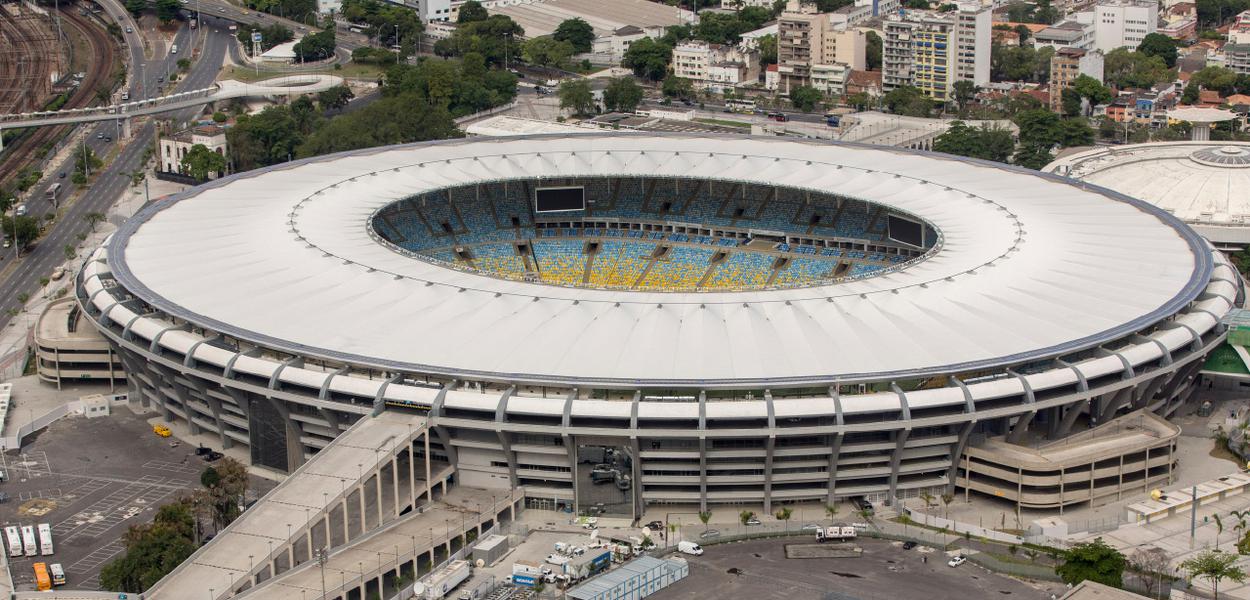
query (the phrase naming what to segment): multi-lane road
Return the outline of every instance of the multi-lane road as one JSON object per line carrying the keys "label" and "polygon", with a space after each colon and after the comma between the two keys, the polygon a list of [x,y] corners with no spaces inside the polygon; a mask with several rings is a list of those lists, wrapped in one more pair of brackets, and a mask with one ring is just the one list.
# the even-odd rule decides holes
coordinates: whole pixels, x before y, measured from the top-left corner
{"label": "multi-lane road", "polygon": [[[107,155],[113,145],[122,144],[119,152],[101,172],[93,176],[92,184],[56,220],[46,235],[26,254],[16,260],[10,248],[4,262],[19,260],[18,264],[4,271],[0,283],[0,328],[8,323],[7,309],[18,307],[17,295],[37,292],[40,278],[48,276],[54,268],[65,260],[64,246],[76,244],[78,235],[89,230],[86,215],[93,212],[105,213],[130,184],[130,174],[143,168],[142,156],[154,137],[154,125],[150,121],[134,130],[132,139],[120,140],[115,122],[83,127],[87,145],[99,156]],[[134,99],[157,93],[167,79],[167,73],[176,72],[176,60],[192,55],[192,42],[200,51],[187,75],[177,84],[177,91],[205,88],[212,84],[222,64],[232,35],[227,31],[228,22],[206,17],[203,26],[196,30],[180,29],[173,41],[180,49],[179,54],[170,54],[162,42],[154,43],[151,59],[145,56],[143,42],[133,24],[127,25],[133,32],[126,35],[132,65],[142,66],[134,71],[128,91]],[[31,192],[27,201],[28,213],[37,217],[55,209],[44,197],[47,187],[58,182],[69,188],[69,176],[61,179],[58,172],[48,174]],[[180,121],[193,117],[198,110],[193,108],[174,115]],[[114,137],[112,142],[97,138],[97,134]],[[61,170],[72,168],[72,159]]]}

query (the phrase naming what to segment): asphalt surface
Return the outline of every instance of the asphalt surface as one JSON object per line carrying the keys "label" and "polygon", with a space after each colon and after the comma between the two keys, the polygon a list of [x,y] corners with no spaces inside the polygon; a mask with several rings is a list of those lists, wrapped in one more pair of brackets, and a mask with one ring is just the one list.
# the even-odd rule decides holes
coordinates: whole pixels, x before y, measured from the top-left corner
{"label": "asphalt surface", "polygon": [[[118,154],[102,173],[96,174],[90,187],[56,220],[43,238],[19,259],[16,269],[9,271],[0,284],[0,311],[19,306],[18,294],[37,292],[39,279],[46,276],[66,258],[63,248],[77,243],[77,234],[90,230],[84,216],[92,212],[105,213],[130,183],[128,174],[141,169],[144,150],[151,145],[155,128],[150,121],[133,131],[132,139],[121,141],[118,135],[121,127],[115,122],[92,125],[79,129],[86,132],[86,145],[102,158],[118,143],[125,143]],[[169,54],[163,43],[153,47],[153,59],[146,59],[136,25],[124,16],[119,21],[134,31],[126,36],[133,76],[128,91],[134,99],[159,93],[168,73],[177,72],[176,61],[192,55],[191,34],[197,33],[197,44],[202,44],[200,55],[184,78],[179,80],[175,91],[198,89],[212,84],[222,64],[231,36],[227,29],[229,22],[207,17],[200,31],[193,32],[185,27],[179,30],[174,40],[180,51],[178,55]],[[71,188],[69,172],[63,180],[58,173],[47,173],[42,181],[33,188],[26,201],[28,214],[38,217],[55,209],[44,195],[49,186],[57,182]],[[197,114],[197,109],[187,109],[172,116],[179,122]],[[10,318],[6,311],[0,313],[0,327],[6,326]],[[4,261],[15,260],[13,248],[5,251]],[[110,142],[99,138],[100,133],[115,140]],[[72,169],[72,158],[62,171]],[[84,136],[77,134],[75,147]],[[69,192],[62,190],[62,200]]]}
{"label": "asphalt surface", "polygon": [[[707,598],[750,598],[758,600],[960,600],[996,598],[1022,600],[1044,600],[1051,597],[1050,593],[1016,580],[990,572],[970,562],[954,568],[946,566],[947,556],[928,548],[902,549],[901,543],[870,539],[860,539],[848,544],[829,544],[847,549],[862,548],[862,555],[856,558],[786,558],[785,545],[792,544],[816,546],[811,539],[789,538],[708,545],[703,556],[678,555],[688,560],[690,569],[689,577],[650,596],[656,600],[693,600]],[[1055,592],[1062,593],[1059,584],[1051,584]]]}

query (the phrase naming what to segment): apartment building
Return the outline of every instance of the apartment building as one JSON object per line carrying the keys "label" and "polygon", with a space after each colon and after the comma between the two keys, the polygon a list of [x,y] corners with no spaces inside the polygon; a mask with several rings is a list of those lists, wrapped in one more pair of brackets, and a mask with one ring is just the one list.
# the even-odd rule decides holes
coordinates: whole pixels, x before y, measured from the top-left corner
{"label": "apartment building", "polygon": [[1243,11],[1237,15],[1227,34],[1228,42],[1234,44],[1243,44],[1250,43],[1250,11]]}
{"label": "apartment building", "polygon": [[835,25],[830,14],[821,13],[815,5],[802,3],[797,0],[790,0],[778,23],[778,66],[780,90],[784,93],[795,87],[812,85],[812,71],[815,66],[841,64],[856,70],[866,69],[867,43],[866,34],[861,31]]}
{"label": "apartment building", "polygon": [[885,36],[883,43],[883,86],[886,92],[901,86],[915,86],[935,100],[948,101],[955,81],[966,80],[981,86],[989,82],[991,34],[991,7],[972,3],[962,3],[952,12],[917,11],[903,11],[886,19],[884,24]]}
{"label": "apartment building", "polygon": [[1250,44],[1244,43],[1231,44],[1231,43],[1223,46],[1224,66],[1239,74],[1250,74]]}
{"label": "apartment building", "polygon": [[1095,48],[1106,53],[1121,47],[1136,48],[1147,35],[1156,32],[1159,15],[1159,4],[1152,0],[1103,0],[1096,4],[1092,13],[1092,20],[1094,31]]}
{"label": "apartment building", "polygon": [[736,47],[709,43],[701,41],[684,42],[673,49],[672,63],[675,75],[692,80],[696,88],[719,93],[742,84],[757,81],[759,76],[759,56],[757,52]]}
{"label": "apartment building", "polygon": [[1062,48],[1091,49],[1094,47],[1094,41],[1095,29],[1092,23],[1086,24],[1073,20],[1067,20],[1049,27],[1037,32],[1033,35],[1033,44],[1035,48],[1049,47],[1058,50]]}
{"label": "apartment building", "polygon": [[1073,48],[1059,48],[1051,58],[1050,65],[1050,107],[1052,111],[1058,112],[1062,111],[1062,99],[1063,91],[1071,87],[1079,75],[1085,75],[1103,81],[1104,57],[1100,52]]}

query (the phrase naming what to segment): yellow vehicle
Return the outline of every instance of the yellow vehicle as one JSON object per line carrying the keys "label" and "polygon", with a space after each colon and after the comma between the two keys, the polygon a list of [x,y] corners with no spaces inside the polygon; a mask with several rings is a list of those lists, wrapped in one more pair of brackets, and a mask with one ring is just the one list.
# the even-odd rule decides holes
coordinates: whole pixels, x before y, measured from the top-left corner
{"label": "yellow vehicle", "polygon": [[170,437],[172,434],[171,430],[167,427],[163,425],[158,424],[153,426],[153,432],[157,435],[161,437]]}
{"label": "yellow vehicle", "polygon": [[33,563],[33,567],[38,591],[46,591],[52,588],[51,578],[50,578],[46,564],[41,562]]}

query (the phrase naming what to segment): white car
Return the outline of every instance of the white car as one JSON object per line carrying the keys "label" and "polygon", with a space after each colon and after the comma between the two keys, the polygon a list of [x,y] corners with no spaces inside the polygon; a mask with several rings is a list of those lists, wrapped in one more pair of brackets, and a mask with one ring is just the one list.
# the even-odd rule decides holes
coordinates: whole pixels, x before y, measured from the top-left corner
{"label": "white car", "polygon": [[957,567],[965,563],[968,559],[963,555],[959,555],[954,557],[947,563],[949,567]]}

